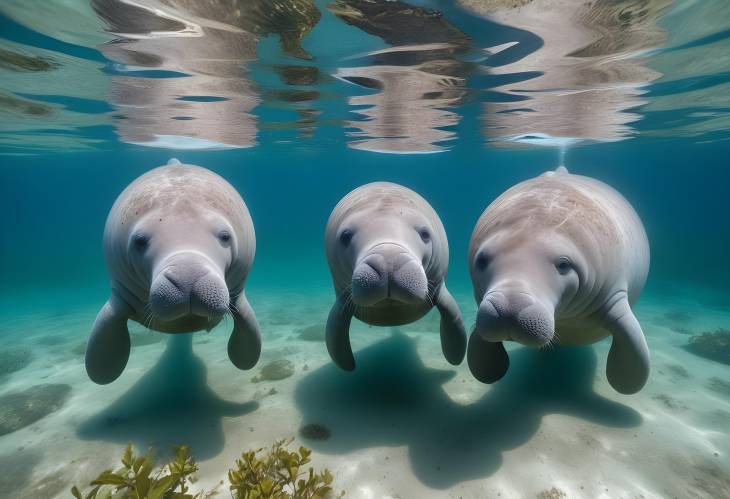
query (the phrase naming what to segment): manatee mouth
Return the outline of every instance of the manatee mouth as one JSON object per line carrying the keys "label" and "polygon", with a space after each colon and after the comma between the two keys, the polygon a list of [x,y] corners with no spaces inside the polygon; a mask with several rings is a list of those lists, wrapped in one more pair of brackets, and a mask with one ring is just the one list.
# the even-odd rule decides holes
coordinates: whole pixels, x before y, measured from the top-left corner
{"label": "manatee mouth", "polygon": [[553,314],[531,294],[522,292],[505,293],[498,291],[493,291],[486,294],[478,309],[475,332],[489,342],[514,341],[527,346],[542,347],[551,343],[555,335]]}
{"label": "manatee mouth", "polygon": [[188,318],[199,318],[206,319],[210,322],[217,322],[229,311],[230,299],[229,291],[223,279],[215,270],[205,263],[185,261],[177,261],[165,266],[157,273],[151,285],[149,303],[152,316],[156,319],[162,321],[170,321]]}
{"label": "manatee mouth", "polygon": [[377,245],[377,251],[372,251],[360,260],[353,271],[351,292],[354,305],[373,307],[372,306],[384,307],[396,304],[418,304],[426,300],[428,296],[428,280],[422,265],[411,253],[400,246],[388,244]]}

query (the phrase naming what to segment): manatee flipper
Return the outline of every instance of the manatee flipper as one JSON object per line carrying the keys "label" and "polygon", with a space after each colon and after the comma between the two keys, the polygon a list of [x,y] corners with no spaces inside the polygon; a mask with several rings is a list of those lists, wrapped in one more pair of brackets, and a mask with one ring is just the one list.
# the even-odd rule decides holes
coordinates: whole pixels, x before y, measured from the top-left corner
{"label": "manatee flipper", "polygon": [[608,315],[608,323],[603,327],[612,334],[613,340],[608,356],[606,371],[608,381],[615,390],[623,394],[632,394],[641,390],[648,378],[650,370],[650,356],[647,344],[641,327],[626,299],[622,300],[612,307]]}
{"label": "manatee flipper", "polygon": [[130,314],[128,308],[113,295],[105,304],[99,312],[92,327],[92,331],[86,346],[85,363],[87,374],[92,381],[98,384],[106,384],[110,383],[119,377],[125,368],[129,357],[131,344],[127,323]]}
{"label": "manatee flipper", "polygon": [[440,333],[442,350],[447,361],[453,365],[458,365],[462,362],[466,352],[467,336],[459,307],[453,297],[447,289],[445,285],[442,285],[437,296],[435,303],[441,315],[440,324]]}
{"label": "manatee flipper", "polygon": [[506,373],[509,367],[509,358],[502,342],[489,342],[475,332],[470,335],[467,353],[467,360],[470,371],[476,379],[484,383],[494,383],[503,377]]}
{"label": "manatee flipper", "polygon": [[331,358],[336,365],[342,369],[348,371],[354,370],[355,364],[349,337],[349,333],[352,316],[352,311],[346,305],[346,298],[342,295],[337,298],[330,311],[326,326],[326,345]]}
{"label": "manatee flipper", "polygon": [[234,327],[228,342],[228,354],[231,361],[238,369],[245,370],[250,369],[255,366],[259,359],[261,351],[261,335],[259,326],[254,312],[247,300],[243,291],[236,297],[232,313],[234,323]]}

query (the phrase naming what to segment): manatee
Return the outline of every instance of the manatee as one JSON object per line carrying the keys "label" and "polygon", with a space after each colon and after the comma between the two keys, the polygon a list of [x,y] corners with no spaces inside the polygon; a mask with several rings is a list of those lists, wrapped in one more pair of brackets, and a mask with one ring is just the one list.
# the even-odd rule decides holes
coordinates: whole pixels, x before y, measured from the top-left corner
{"label": "manatee", "polygon": [[97,316],[86,348],[86,368],[90,379],[99,384],[111,383],[123,372],[130,354],[130,337],[126,321],[133,320],[155,331],[166,333],[185,333],[213,329],[228,312],[233,317],[233,330],[228,343],[228,356],[238,369],[250,369],[257,363],[261,349],[261,337],[256,317],[245,296],[244,283],[253,262],[255,250],[254,227],[246,205],[234,188],[218,175],[202,167],[185,165],[172,158],[167,165],[149,171],[132,182],[118,197],[107,218],[103,239],[104,253],[111,280],[111,296]]}
{"label": "manatee", "polygon": [[411,190],[393,183],[375,182],[360,187],[347,194],[336,206],[330,216],[326,229],[325,239],[326,253],[335,289],[336,299],[328,317],[325,334],[327,347],[332,360],[341,368],[349,371],[354,369],[355,363],[349,339],[349,328],[353,316],[368,324],[379,326],[393,326],[411,323],[420,319],[435,305],[441,314],[440,330],[442,350],[447,360],[456,365],[462,361],[466,350],[466,334],[459,307],[445,286],[448,263],[448,243],[444,228],[437,214],[426,200]]}
{"label": "manatee", "polygon": [[650,354],[640,325],[631,308],[644,286],[649,268],[649,244],[641,221],[632,207],[616,190],[597,180],[569,173],[563,166],[556,170],[518,184],[499,196],[482,214],[472,234],[469,250],[469,265],[475,299],[479,306],[474,330],[470,337],[467,356],[469,368],[475,377],[485,383],[495,382],[506,373],[510,361],[502,341],[515,341],[532,347],[544,347],[554,344],[570,345],[593,343],[611,334],[612,341],[607,364],[608,382],[620,393],[629,394],[639,391],[647,380],[650,368]]}

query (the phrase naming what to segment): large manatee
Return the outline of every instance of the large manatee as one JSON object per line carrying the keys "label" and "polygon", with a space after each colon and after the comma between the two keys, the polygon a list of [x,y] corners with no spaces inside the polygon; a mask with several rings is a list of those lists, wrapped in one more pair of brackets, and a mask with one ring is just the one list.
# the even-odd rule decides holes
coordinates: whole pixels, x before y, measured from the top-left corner
{"label": "large manatee", "polygon": [[486,384],[500,379],[508,369],[509,359],[502,342],[510,340],[531,346],[541,347],[556,343],[569,345],[591,343],[610,335],[613,339],[608,358],[607,374],[610,384],[620,393],[635,393],[643,387],[649,375],[649,351],[640,325],[631,308],[645,284],[649,267],[649,246],[643,226],[635,211],[619,193],[604,183],[588,177],[570,174],[563,166],[556,170],[514,186],[489,205],[476,224],[469,247],[469,263],[475,298],[479,306],[475,328],[469,340],[468,364],[475,377]]}
{"label": "large manatee", "polygon": [[151,170],[135,180],[119,195],[108,216],[103,237],[104,252],[111,279],[111,296],[97,316],[86,349],[86,368],[90,379],[99,384],[110,383],[120,375],[126,365],[131,350],[127,321],[131,319],[153,330],[168,333],[184,333],[212,329],[229,311],[233,318],[233,330],[228,345],[229,359],[241,370],[255,366],[260,354],[261,340],[258,323],[242,289],[254,258],[255,240],[253,224],[246,206],[234,188],[218,175],[201,167],[181,164],[173,159],[167,165]]}
{"label": "large manatee", "polygon": [[344,370],[354,370],[355,364],[349,338],[350,321],[353,316],[368,324],[382,326],[402,325],[416,321],[436,306],[441,314],[440,328],[442,349],[447,360],[453,364],[459,364],[463,359],[466,348],[466,334],[458,306],[446,287],[445,280],[448,264],[448,244],[444,228],[438,216],[426,200],[411,190],[393,183],[375,182],[360,187],[347,194],[333,209],[326,228],[325,247],[337,298],[331,309],[326,327],[326,341],[328,350],[334,362]]}

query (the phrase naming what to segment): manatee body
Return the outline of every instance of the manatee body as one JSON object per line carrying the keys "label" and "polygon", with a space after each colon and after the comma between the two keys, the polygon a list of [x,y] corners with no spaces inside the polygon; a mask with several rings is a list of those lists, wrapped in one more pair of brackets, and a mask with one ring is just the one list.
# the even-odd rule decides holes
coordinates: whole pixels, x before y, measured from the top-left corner
{"label": "manatee body", "polygon": [[618,192],[598,180],[569,173],[563,166],[556,170],[518,184],[505,192],[487,207],[476,224],[469,247],[469,264],[475,298],[479,306],[475,328],[470,338],[467,357],[470,369],[476,378],[488,384],[499,379],[507,372],[509,360],[502,343],[509,340],[540,348],[552,344],[583,344],[595,342],[609,335],[613,338],[608,358],[607,375],[610,384],[620,393],[635,393],[643,387],[649,375],[650,364],[648,348],[641,328],[631,308],[644,286],[649,268],[649,247],[646,233],[636,212]]}
{"label": "manatee body", "polygon": [[346,370],[354,370],[355,364],[349,338],[349,327],[353,316],[368,324],[380,326],[404,325],[420,319],[435,305],[441,313],[440,329],[442,349],[448,361],[458,365],[463,359],[466,348],[466,334],[458,306],[445,285],[448,263],[448,243],[444,228],[438,216],[428,202],[416,193],[400,185],[383,182],[377,182],[364,185],[347,194],[336,206],[330,216],[326,229],[325,240],[326,252],[335,290],[336,300],[329,314],[326,329],[326,344],[331,357],[338,366]]}
{"label": "manatee body", "polygon": [[111,280],[111,296],[97,316],[86,349],[86,368],[89,376],[95,383],[104,384],[116,380],[126,365],[131,350],[127,321],[133,320],[152,330],[167,333],[184,333],[212,329],[229,312],[233,319],[233,331],[228,344],[228,355],[235,366],[243,370],[255,366],[260,354],[261,338],[255,315],[246,299],[243,287],[254,258],[255,238],[253,224],[246,205],[234,188],[218,175],[201,167],[184,165],[172,158],[167,165],[149,171],[132,182],[118,197],[107,218],[103,239],[104,253]]}

